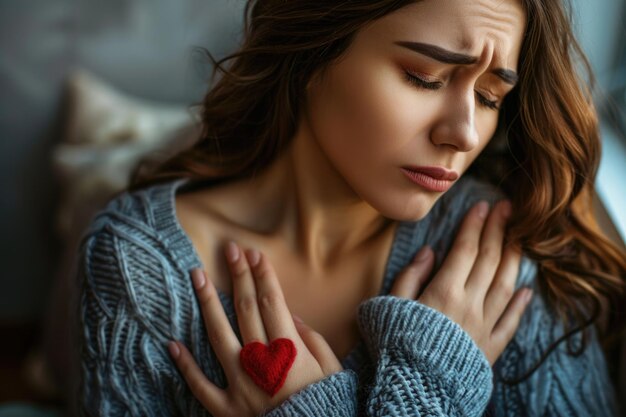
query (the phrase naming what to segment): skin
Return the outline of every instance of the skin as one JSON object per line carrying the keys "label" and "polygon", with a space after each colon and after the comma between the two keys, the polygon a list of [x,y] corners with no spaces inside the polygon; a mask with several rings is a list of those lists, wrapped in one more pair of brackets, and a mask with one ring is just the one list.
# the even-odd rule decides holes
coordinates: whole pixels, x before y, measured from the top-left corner
{"label": "skin", "polygon": [[[171,352],[194,394],[213,415],[255,415],[265,408],[278,405],[292,393],[341,369],[338,357],[347,352],[357,337],[354,312],[358,303],[379,291],[386,258],[398,220],[419,220],[427,214],[442,193],[426,190],[406,179],[399,168],[407,165],[442,166],[462,174],[487,144],[497,127],[498,111],[485,105],[485,99],[499,103],[513,87],[491,72],[497,68],[516,70],[525,22],[523,10],[515,0],[425,0],[394,12],[361,29],[343,57],[310,80],[299,126],[290,148],[271,167],[256,178],[177,197],[177,215],[205,264],[206,276],[195,270],[193,276],[210,340],[230,381],[228,391],[220,390],[204,377],[187,349],[180,343],[171,345]],[[490,212],[482,204],[469,211],[452,248],[440,270],[427,282],[434,262],[431,250],[425,247],[397,277],[391,295],[413,299],[437,309],[462,326],[493,364],[513,335],[525,306],[522,292],[513,293],[520,255],[516,249],[503,247],[504,228],[511,209],[508,202],[500,202]],[[257,388],[240,368],[237,356],[242,347],[224,316],[216,289],[233,294],[244,344],[253,340],[268,342],[279,336],[293,339],[299,353],[284,385],[274,398]],[[446,64],[400,45],[396,41],[422,42],[475,57],[470,65]],[[440,87],[433,90],[407,81],[407,69],[414,76]],[[240,242],[230,249],[236,261],[227,261],[222,253],[227,239]],[[343,311],[320,310],[319,306],[343,305]],[[308,326],[291,319],[293,314],[303,317]],[[249,266],[258,258],[259,268]],[[337,302],[327,302],[333,293]]]}

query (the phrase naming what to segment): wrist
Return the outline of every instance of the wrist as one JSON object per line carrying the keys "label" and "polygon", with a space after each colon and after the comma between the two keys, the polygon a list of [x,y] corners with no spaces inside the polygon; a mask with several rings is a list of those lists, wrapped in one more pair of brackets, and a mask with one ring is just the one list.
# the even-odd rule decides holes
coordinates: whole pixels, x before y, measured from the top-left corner
{"label": "wrist", "polygon": [[474,395],[490,394],[493,387],[491,367],[486,357],[469,335],[456,323],[439,311],[413,300],[390,296],[378,296],[363,302],[358,308],[358,324],[371,354],[377,361],[383,354],[391,360],[399,359],[414,366],[418,371],[445,379],[450,385],[455,387],[459,396],[456,400],[463,401],[467,395]]}

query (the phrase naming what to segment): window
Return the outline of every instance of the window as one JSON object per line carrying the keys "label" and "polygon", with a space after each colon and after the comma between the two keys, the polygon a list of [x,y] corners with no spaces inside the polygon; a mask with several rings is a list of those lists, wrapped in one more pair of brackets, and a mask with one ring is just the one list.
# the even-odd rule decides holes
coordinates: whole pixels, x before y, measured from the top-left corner
{"label": "window", "polygon": [[574,24],[578,38],[593,67],[601,93],[596,95],[596,103],[601,119],[601,132],[603,144],[602,157],[596,183],[598,196],[603,207],[599,217],[605,212],[608,218],[600,221],[608,221],[609,233],[614,231],[623,245],[626,240],[626,148],[626,23],[626,2],[611,0],[572,0]]}

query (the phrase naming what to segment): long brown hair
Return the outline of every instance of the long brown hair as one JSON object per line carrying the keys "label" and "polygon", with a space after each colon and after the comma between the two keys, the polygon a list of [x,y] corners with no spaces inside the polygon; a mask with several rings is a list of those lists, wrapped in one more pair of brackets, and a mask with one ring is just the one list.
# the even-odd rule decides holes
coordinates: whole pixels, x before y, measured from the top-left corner
{"label": "long brown hair", "polygon": [[[495,158],[498,168],[482,175],[500,187],[512,200],[515,208],[508,239],[520,243],[526,255],[538,262],[542,294],[565,325],[566,335],[552,344],[535,367],[511,384],[526,379],[561,341],[595,323],[605,350],[613,347],[624,328],[624,314],[626,262],[624,253],[601,234],[593,217],[591,200],[600,151],[598,123],[587,82],[594,82],[590,67],[571,31],[569,11],[560,1],[522,0],[528,18],[520,59],[520,81],[502,104],[498,135],[470,169],[479,176],[486,160]],[[367,24],[415,1],[381,0],[355,0],[338,2],[334,0],[251,0],[246,3],[244,41],[238,51],[217,61],[207,52],[214,65],[212,81],[220,75],[201,103],[202,132],[198,141],[190,148],[148,170],[138,167],[132,180],[130,191],[183,176],[203,185],[251,176],[269,166],[294,136],[307,82],[316,71],[322,70],[346,50],[357,31]],[[577,62],[587,71],[587,78],[581,80],[576,71]],[[580,354],[588,342],[585,330],[581,350],[570,354]]]}

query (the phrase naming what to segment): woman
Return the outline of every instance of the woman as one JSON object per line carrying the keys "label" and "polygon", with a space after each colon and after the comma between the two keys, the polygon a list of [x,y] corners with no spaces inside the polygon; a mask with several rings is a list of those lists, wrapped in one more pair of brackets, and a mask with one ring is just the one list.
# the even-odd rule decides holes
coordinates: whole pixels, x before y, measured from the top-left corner
{"label": "woman", "polygon": [[317,416],[386,415],[583,415],[616,413],[615,397],[601,344],[610,352],[609,331],[617,334],[626,268],[625,256],[597,232],[589,206],[599,149],[596,117],[587,91],[580,86],[571,55],[580,52],[561,4],[536,0],[308,1],[256,0],[247,3],[245,40],[239,51],[216,64],[223,75],[203,100],[203,135],[196,145],[146,174],[138,175],[129,191],[114,199],[95,219],[82,244],[82,407],[87,414],[114,415]]}

